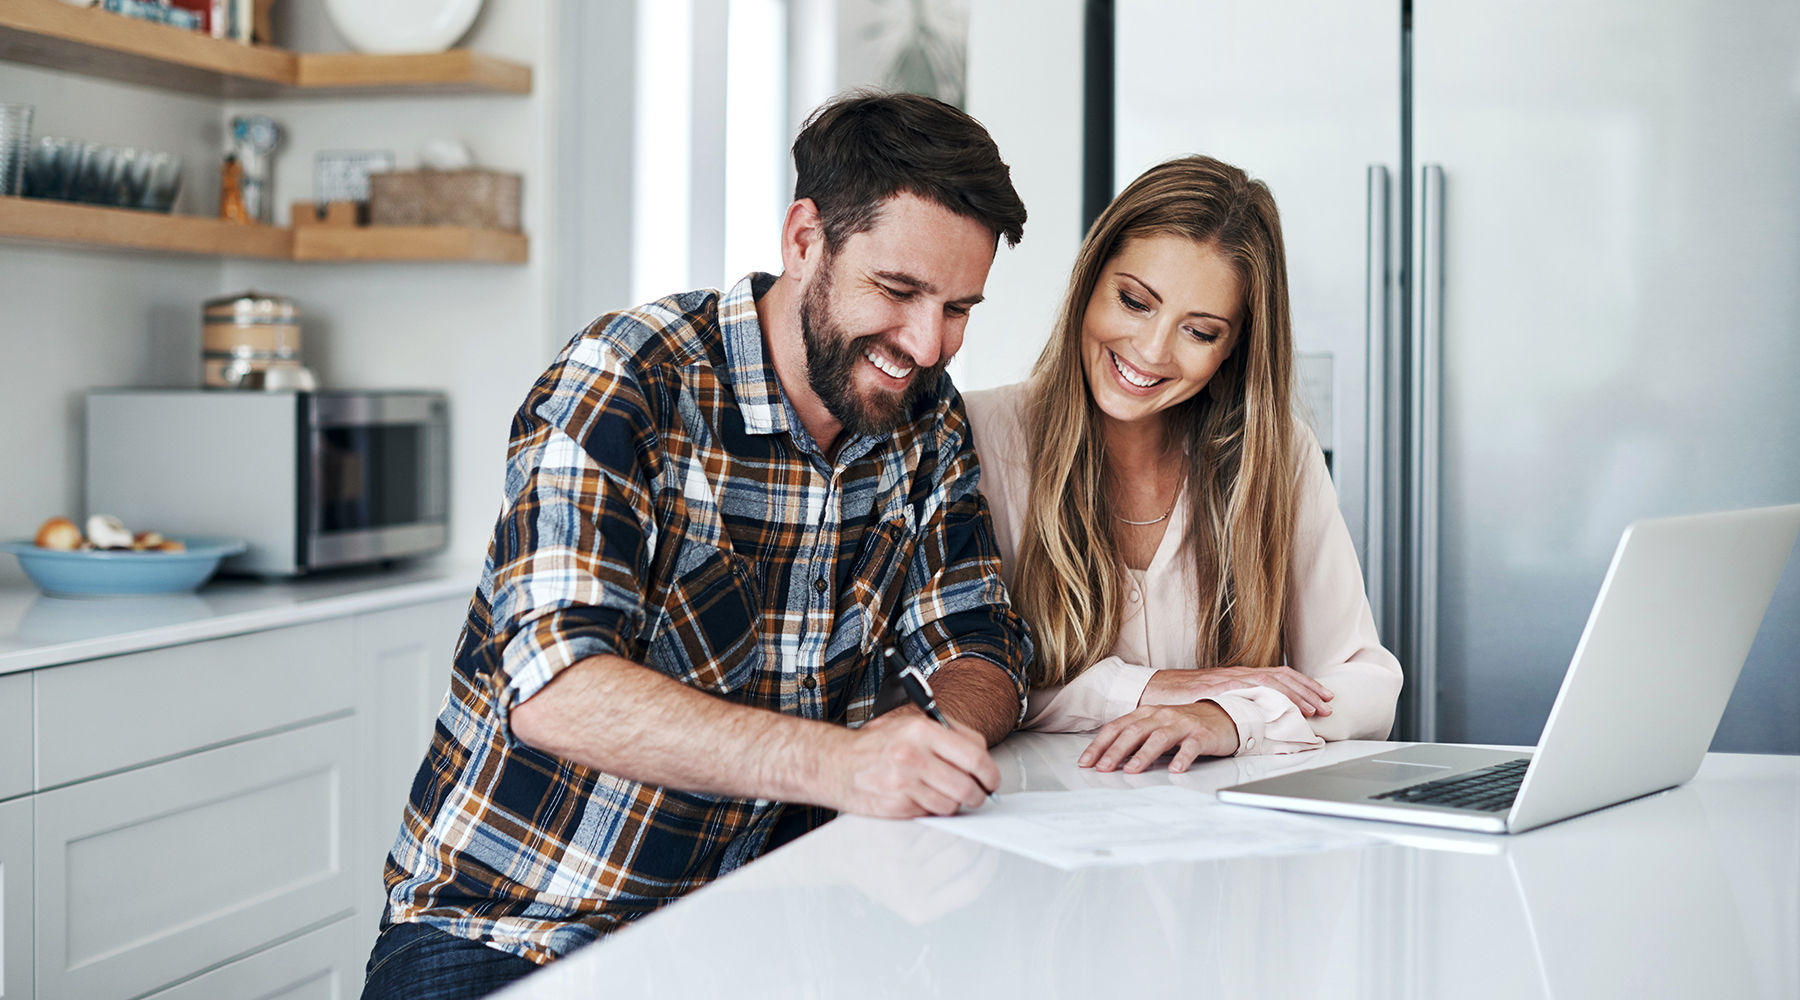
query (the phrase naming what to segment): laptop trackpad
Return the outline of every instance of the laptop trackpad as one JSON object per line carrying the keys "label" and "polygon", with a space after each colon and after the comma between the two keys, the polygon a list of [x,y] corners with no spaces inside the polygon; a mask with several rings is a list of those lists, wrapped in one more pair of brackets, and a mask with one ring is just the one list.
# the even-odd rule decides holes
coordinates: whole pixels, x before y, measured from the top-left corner
{"label": "laptop trackpad", "polygon": [[1385,784],[1423,781],[1457,772],[1456,768],[1439,765],[1420,764],[1389,760],[1371,759],[1341,763],[1330,769],[1332,778],[1348,778],[1380,782]]}

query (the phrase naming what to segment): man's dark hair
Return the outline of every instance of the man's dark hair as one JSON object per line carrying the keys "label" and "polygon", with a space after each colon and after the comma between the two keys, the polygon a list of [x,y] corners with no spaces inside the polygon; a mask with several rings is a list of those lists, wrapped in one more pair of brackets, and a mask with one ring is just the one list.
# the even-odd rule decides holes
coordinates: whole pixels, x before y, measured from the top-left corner
{"label": "man's dark hair", "polygon": [[841,247],[850,236],[874,227],[881,203],[894,194],[907,192],[979,222],[1013,246],[1021,239],[1027,211],[1010,181],[1010,171],[986,129],[967,113],[938,100],[920,95],[860,92],[833,101],[814,112],[796,140],[792,149],[797,175],[795,200],[812,199],[821,217],[827,247]]}

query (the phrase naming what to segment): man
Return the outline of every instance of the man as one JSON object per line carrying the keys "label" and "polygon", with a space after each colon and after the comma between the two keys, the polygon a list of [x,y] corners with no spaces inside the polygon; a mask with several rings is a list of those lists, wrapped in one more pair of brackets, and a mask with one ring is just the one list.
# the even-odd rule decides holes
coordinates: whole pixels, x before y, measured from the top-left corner
{"label": "man", "polygon": [[[449,695],[385,871],[389,898],[364,997],[478,996],[666,904],[842,811],[898,818],[977,807],[1000,778],[988,751],[1021,716],[1029,641],[1005,594],[960,397],[942,371],[959,346],[1002,236],[1016,245],[1026,214],[990,136],[968,115],[927,97],[876,95],[841,100],[818,111],[793,146],[799,181],[781,232],[782,275],[753,274],[728,292],[695,291],[601,318],[567,345],[514,418],[504,507],[456,655]],[[930,673],[950,730],[910,706],[873,718],[890,648]]]}

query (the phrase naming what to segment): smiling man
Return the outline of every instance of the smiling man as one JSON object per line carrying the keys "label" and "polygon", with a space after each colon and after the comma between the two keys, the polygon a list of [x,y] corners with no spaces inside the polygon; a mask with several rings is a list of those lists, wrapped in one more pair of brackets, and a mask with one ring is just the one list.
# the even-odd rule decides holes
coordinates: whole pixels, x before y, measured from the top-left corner
{"label": "smiling man", "polygon": [[[672,901],[842,811],[895,818],[977,807],[1000,778],[987,749],[1019,721],[1030,642],[1008,603],[961,400],[943,372],[981,295],[1000,237],[1016,245],[1026,214],[991,137],[968,115],[927,97],[874,95],[841,100],[818,111],[794,144],[798,183],[781,232],[782,275],[751,274],[727,292],[692,291],[599,319],[569,343],[514,416],[504,504],[457,652],[448,696],[386,867],[388,902],[364,997],[477,997]],[[874,716],[891,648],[932,675],[948,729],[910,707]]]}

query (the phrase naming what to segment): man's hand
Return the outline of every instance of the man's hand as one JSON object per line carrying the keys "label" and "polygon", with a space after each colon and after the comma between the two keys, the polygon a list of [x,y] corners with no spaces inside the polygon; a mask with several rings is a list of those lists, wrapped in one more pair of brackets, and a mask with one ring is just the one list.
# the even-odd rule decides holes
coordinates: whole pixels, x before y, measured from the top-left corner
{"label": "man's hand", "polygon": [[1101,771],[1113,771],[1123,759],[1126,773],[1140,773],[1165,752],[1176,750],[1168,769],[1175,774],[1184,771],[1200,756],[1228,756],[1237,752],[1239,739],[1235,725],[1225,711],[1213,701],[1186,705],[1139,708],[1104,725],[1076,761],[1080,767],[1092,766]]}
{"label": "man's hand", "polygon": [[1331,714],[1330,701],[1335,694],[1314,679],[1287,666],[1271,667],[1234,666],[1202,669],[1167,669],[1155,671],[1139,702],[1140,707],[1164,705],[1190,705],[1206,697],[1232,690],[1261,686],[1270,688],[1286,696],[1308,717]]}
{"label": "man's hand", "polygon": [[977,808],[1001,779],[982,735],[960,724],[948,729],[909,706],[882,715],[852,733],[843,751],[824,764],[824,804],[843,812],[887,818],[907,818],[925,815],[953,815],[961,807]]}

